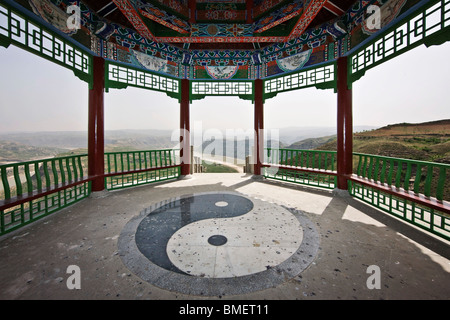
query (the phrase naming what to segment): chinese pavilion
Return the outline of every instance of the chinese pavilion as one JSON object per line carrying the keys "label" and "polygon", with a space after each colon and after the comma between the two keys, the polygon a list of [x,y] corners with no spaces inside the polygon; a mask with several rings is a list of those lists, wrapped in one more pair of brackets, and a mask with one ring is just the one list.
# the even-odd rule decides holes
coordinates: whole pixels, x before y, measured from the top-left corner
{"label": "chinese pavilion", "polygon": [[[255,138],[254,175],[344,191],[384,211],[399,215],[405,220],[446,240],[450,240],[449,165],[352,153],[352,84],[364,76],[365,72],[420,45],[439,45],[450,40],[450,0],[146,0],[0,0],[0,46],[14,45],[70,70],[89,87],[88,154],[0,166],[4,196],[0,202],[1,222],[0,234],[4,234],[86,197],[91,193],[190,175],[190,105],[192,101],[210,96],[236,96],[254,103],[254,126]],[[180,150],[158,150],[124,153],[104,153],[104,97],[110,89],[125,89],[129,86],[162,92],[180,102]],[[263,147],[264,102],[282,92],[304,89],[308,87],[334,91],[337,95],[337,152],[272,149]]]}

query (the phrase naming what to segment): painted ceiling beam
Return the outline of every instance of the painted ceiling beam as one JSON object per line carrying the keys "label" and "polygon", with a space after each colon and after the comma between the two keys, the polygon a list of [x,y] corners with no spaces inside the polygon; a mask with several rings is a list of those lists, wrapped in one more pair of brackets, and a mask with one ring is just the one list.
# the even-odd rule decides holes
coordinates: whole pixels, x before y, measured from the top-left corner
{"label": "painted ceiling beam", "polygon": [[142,9],[140,9],[139,12],[144,16],[147,18],[167,27],[180,33],[189,33],[189,31],[183,29],[163,19],[156,16],[157,15],[152,14],[149,12]]}
{"label": "painted ceiling beam", "polygon": [[143,21],[139,14],[129,0],[113,0],[113,1],[119,9],[129,21],[140,35],[144,38],[154,40],[155,38],[154,36]]}
{"label": "painted ceiling beam", "polygon": [[276,37],[278,36],[273,37],[267,36],[269,37],[252,37],[248,36],[240,37],[205,37],[157,37],[156,40],[158,42],[181,43],[245,43],[268,42],[286,42],[286,37]]}
{"label": "painted ceiling beam", "polygon": [[253,8],[253,18],[255,18],[271,9],[282,2],[284,1],[282,0],[265,0],[257,6]]}
{"label": "painted ceiling beam", "polygon": [[185,17],[186,19],[189,18],[189,13],[191,4],[189,2],[189,5],[185,5],[181,2],[183,1],[163,0],[156,0],[156,1],[165,6],[177,12]]}
{"label": "painted ceiling beam", "polygon": [[117,9],[117,7],[113,1],[110,2],[99,10],[97,12],[100,16],[105,17],[110,14]]}
{"label": "painted ceiling beam", "polygon": [[272,28],[278,25],[299,15],[303,12],[304,8],[304,0],[296,0],[274,11],[268,15],[258,20],[256,24],[255,33],[260,33]]}
{"label": "painted ceiling beam", "polygon": [[345,14],[345,11],[332,2],[331,1],[327,1],[323,7],[332,13],[339,17]]}
{"label": "painted ceiling beam", "polygon": [[327,2],[327,0],[311,0],[298,21],[296,25],[293,29],[288,37],[286,37],[287,41],[300,36],[307,28]]}
{"label": "painted ceiling beam", "polygon": [[272,28],[276,26],[301,14],[304,9],[302,5],[299,9],[271,23],[257,30],[255,30],[255,33],[260,33]]}

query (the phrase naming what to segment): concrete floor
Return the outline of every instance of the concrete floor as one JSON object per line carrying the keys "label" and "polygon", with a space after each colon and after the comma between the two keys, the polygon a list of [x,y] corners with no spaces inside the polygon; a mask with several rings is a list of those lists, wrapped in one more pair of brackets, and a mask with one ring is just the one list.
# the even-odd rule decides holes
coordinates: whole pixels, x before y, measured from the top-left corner
{"label": "concrete floor", "polygon": [[[267,180],[256,180],[245,174],[212,174],[196,174],[190,179],[175,181],[95,194],[89,198],[0,239],[0,299],[224,299],[248,300],[343,299],[450,299],[450,243],[438,239],[353,199],[327,191]],[[168,199],[196,193],[219,191],[236,192],[250,199],[263,200],[302,212],[315,227],[320,239],[318,251],[311,264],[299,274],[289,278],[276,286],[236,295],[213,296],[193,295],[163,289],[149,283],[136,275],[123,263],[118,248],[118,240],[124,227],[143,210]],[[67,272],[70,265],[77,265],[80,271],[81,289],[68,289],[67,282],[73,274]],[[379,267],[380,288],[369,289],[367,284],[375,275],[368,266]]]}

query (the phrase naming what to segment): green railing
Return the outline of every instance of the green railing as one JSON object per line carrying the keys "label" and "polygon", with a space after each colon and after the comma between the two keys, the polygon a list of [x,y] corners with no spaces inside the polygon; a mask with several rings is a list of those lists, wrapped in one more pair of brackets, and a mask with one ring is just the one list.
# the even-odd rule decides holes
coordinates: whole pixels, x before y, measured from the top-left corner
{"label": "green railing", "polygon": [[179,177],[180,173],[180,167],[179,150],[175,149],[167,149],[163,150],[138,151],[105,153],[105,178],[106,188],[110,190],[149,183],[158,181],[162,181]]}
{"label": "green railing", "polygon": [[[445,239],[450,240],[450,165],[438,163],[354,153],[353,166],[353,175],[346,177],[349,182],[349,192],[352,196]],[[337,186],[337,157],[335,151],[280,149],[266,148],[263,166],[263,175],[268,178],[332,189]]]}
{"label": "green railing", "polygon": [[[354,153],[354,174],[348,177],[350,195],[450,241],[450,174],[450,165],[444,164]],[[10,164],[0,166],[0,235],[7,233],[89,196],[90,192],[90,181],[95,177],[89,177],[87,171],[87,155],[69,156]],[[107,189],[111,190],[177,178],[180,174],[179,150],[166,149],[162,150],[115,152],[105,154],[105,180]],[[337,157],[334,151],[282,149],[267,148],[264,155],[263,174],[268,178],[332,189],[337,186]]]}
{"label": "green railing", "polygon": [[[88,156],[84,154],[71,156],[0,165],[0,235],[10,232],[89,196],[91,192],[90,185],[93,177],[88,176]],[[169,149],[165,150],[138,151],[105,153],[105,176],[106,188],[110,190],[177,178],[180,173],[178,150]]]}
{"label": "green railing", "polygon": [[1,180],[0,187],[0,235],[18,228],[87,197],[90,193],[90,180],[87,176],[87,155],[77,155],[75,156],[63,157],[10,164],[0,166]]}
{"label": "green railing", "polygon": [[401,188],[406,192],[411,191],[416,194],[422,194],[426,197],[432,197],[441,201],[445,199],[450,200],[450,165],[446,164],[395,158],[355,153],[353,154],[356,159],[357,166],[355,174],[359,177],[371,179],[389,187]]}
{"label": "green railing", "polygon": [[266,148],[265,151],[263,169],[263,175],[269,178],[288,181],[314,186],[333,189],[337,186],[336,169],[337,157],[335,151],[302,150],[290,149],[284,149]]}
{"label": "green railing", "polygon": [[445,164],[387,157],[354,153],[355,173],[350,180],[349,191],[351,195],[382,210],[445,239],[450,240],[450,185],[450,165]]}

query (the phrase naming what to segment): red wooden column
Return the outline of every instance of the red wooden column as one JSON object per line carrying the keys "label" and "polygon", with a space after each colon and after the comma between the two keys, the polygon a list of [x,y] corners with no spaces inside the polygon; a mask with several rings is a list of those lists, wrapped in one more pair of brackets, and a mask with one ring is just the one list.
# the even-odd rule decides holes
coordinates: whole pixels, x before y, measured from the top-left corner
{"label": "red wooden column", "polygon": [[191,159],[190,150],[190,92],[190,85],[188,79],[181,79],[181,92],[180,115],[180,147],[181,169],[181,175],[185,176],[190,174],[190,157]]}
{"label": "red wooden column", "polygon": [[261,175],[261,170],[262,158],[264,151],[264,135],[263,131],[264,127],[264,119],[263,96],[263,80],[257,78],[254,82],[254,116],[255,144],[254,175]]}
{"label": "red wooden column", "polygon": [[347,179],[352,173],[353,143],[352,107],[352,90],[348,88],[347,79],[348,66],[347,57],[340,57],[337,61],[337,159],[338,189],[347,190],[348,188]]}
{"label": "red wooden column", "polygon": [[89,103],[88,126],[88,175],[96,177],[92,182],[92,191],[101,191],[105,189],[104,178],[104,100],[105,78],[104,80],[105,68],[105,60],[101,57],[93,57],[93,87],[89,91]]}

